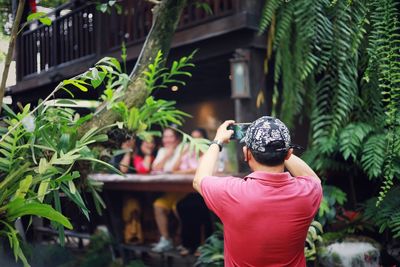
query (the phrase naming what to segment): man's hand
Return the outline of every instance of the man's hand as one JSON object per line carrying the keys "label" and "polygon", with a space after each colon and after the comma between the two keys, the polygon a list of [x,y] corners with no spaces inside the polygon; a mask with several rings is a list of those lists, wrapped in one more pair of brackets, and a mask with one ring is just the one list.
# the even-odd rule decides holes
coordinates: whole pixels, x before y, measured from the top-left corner
{"label": "man's hand", "polygon": [[135,145],[135,140],[136,139],[132,138],[130,139],[129,139],[122,143],[121,146],[122,149],[128,151],[132,151],[134,149]]}
{"label": "man's hand", "polygon": [[234,132],[233,130],[229,130],[226,128],[230,125],[235,123],[235,121],[233,120],[226,120],[225,122],[220,125],[217,131],[216,135],[214,139],[223,143],[228,143],[230,140],[230,138]]}

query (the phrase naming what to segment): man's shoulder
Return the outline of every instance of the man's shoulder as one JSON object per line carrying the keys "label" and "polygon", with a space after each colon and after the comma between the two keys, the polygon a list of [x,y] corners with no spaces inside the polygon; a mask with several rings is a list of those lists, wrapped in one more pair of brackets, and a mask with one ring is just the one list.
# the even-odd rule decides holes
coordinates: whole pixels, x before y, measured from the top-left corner
{"label": "man's shoulder", "polygon": [[242,178],[233,176],[223,176],[214,175],[210,176],[204,176],[201,182],[201,186],[218,187],[227,187],[231,184],[235,183],[237,181],[243,180]]}
{"label": "man's shoulder", "polygon": [[229,180],[233,180],[242,179],[242,178],[230,175],[209,175],[211,176],[206,176],[202,179],[205,180],[205,179],[208,180],[225,180],[223,181]]}

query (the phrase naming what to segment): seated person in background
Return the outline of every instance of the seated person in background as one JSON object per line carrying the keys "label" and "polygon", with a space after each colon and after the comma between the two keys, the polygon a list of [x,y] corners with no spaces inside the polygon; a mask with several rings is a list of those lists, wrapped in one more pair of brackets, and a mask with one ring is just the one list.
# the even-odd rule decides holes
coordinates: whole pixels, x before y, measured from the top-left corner
{"label": "seated person in background", "polygon": [[[167,192],[153,202],[155,218],[160,235],[160,241],[151,249],[155,252],[162,252],[170,250],[173,248],[173,243],[169,234],[169,225],[168,218],[171,211],[176,212],[176,203],[186,195],[183,193]],[[152,166],[152,170],[155,172],[166,173],[171,173],[180,156],[181,150],[179,146],[181,142],[181,137],[179,133],[171,128],[167,128],[163,131],[162,146],[159,150]]]}
{"label": "seated person in background", "polygon": [[[182,256],[185,256],[196,251],[197,248],[201,243],[202,238],[208,237],[212,232],[212,225],[209,211],[202,198],[198,193],[190,193],[177,203],[177,210],[181,225],[181,246],[179,247],[179,251]],[[181,155],[179,160],[176,164],[174,173],[194,174],[198,166],[199,159],[202,154],[196,155],[195,151],[188,151],[187,147]],[[207,139],[207,132],[202,128],[198,128],[192,131],[191,136],[194,138],[202,138]]]}
{"label": "seated person in background", "polygon": [[[119,156],[121,160],[116,159],[116,162],[119,162],[118,169],[123,173],[132,173],[145,174],[150,173],[152,163],[154,160],[155,149],[156,145],[155,144],[154,139],[147,140],[143,140],[137,139],[136,141],[133,139],[129,139],[122,143],[121,147],[125,152],[125,154]],[[135,142],[137,145],[137,149],[135,149]]]}
{"label": "seated person in background", "polygon": [[[201,154],[200,155],[196,155],[195,151],[189,151],[189,147],[187,145],[182,151],[179,156],[179,158],[175,164],[173,168],[173,173],[180,174],[194,174],[198,165],[198,161]],[[207,139],[207,134],[204,128],[196,128],[191,132],[191,136],[194,138],[200,138]]]}
{"label": "seated person in background", "polygon": [[[114,164],[123,173],[133,172],[141,174],[146,174],[150,172],[152,163],[154,159],[155,149],[155,143],[153,139],[146,141],[130,139],[122,143],[121,148],[125,150],[125,153],[118,156],[114,159]],[[134,242],[142,243],[144,240],[140,217],[141,211],[140,204],[136,198],[129,197],[124,200],[122,215],[125,226],[124,229],[124,239],[125,243]],[[135,143],[137,147],[135,150]]]}

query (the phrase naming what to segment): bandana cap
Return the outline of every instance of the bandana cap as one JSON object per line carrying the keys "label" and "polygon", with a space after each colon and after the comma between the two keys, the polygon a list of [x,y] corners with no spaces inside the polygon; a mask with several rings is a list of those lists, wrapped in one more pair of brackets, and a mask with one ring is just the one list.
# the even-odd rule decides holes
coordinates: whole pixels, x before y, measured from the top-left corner
{"label": "bandana cap", "polygon": [[284,123],[278,119],[273,117],[267,116],[263,116],[252,123],[248,128],[245,137],[240,141],[245,143],[247,147],[253,151],[262,152],[260,153],[269,152],[273,152],[286,151],[292,148],[302,148],[298,146],[291,144],[290,132]]}

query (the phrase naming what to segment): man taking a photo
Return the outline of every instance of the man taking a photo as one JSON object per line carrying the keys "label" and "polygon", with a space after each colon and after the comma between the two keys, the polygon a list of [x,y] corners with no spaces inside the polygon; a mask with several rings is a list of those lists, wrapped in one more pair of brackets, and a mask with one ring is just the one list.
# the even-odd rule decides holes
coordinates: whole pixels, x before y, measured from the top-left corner
{"label": "man taking a photo", "polygon": [[245,144],[243,148],[244,158],[253,172],[244,178],[232,177],[218,177],[212,176],[223,144],[229,142],[233,131],[227,129],[234,121],[226,121],[219,127],[214,140],[207,151],[203,156],[196,173],[193,183],[194,188],[202,195],[207,205],[221,220],[224,226],[224,254],[225,266],[305,266],[304,246],[308,229],[319,207],[322,197],[322,189],[320,179],[312,169],[303,161],[293,154],[293,145],[291,144],[289,130],[280,120],[272,117],[264,116],[253,122],[249,127],[243,140]]}

